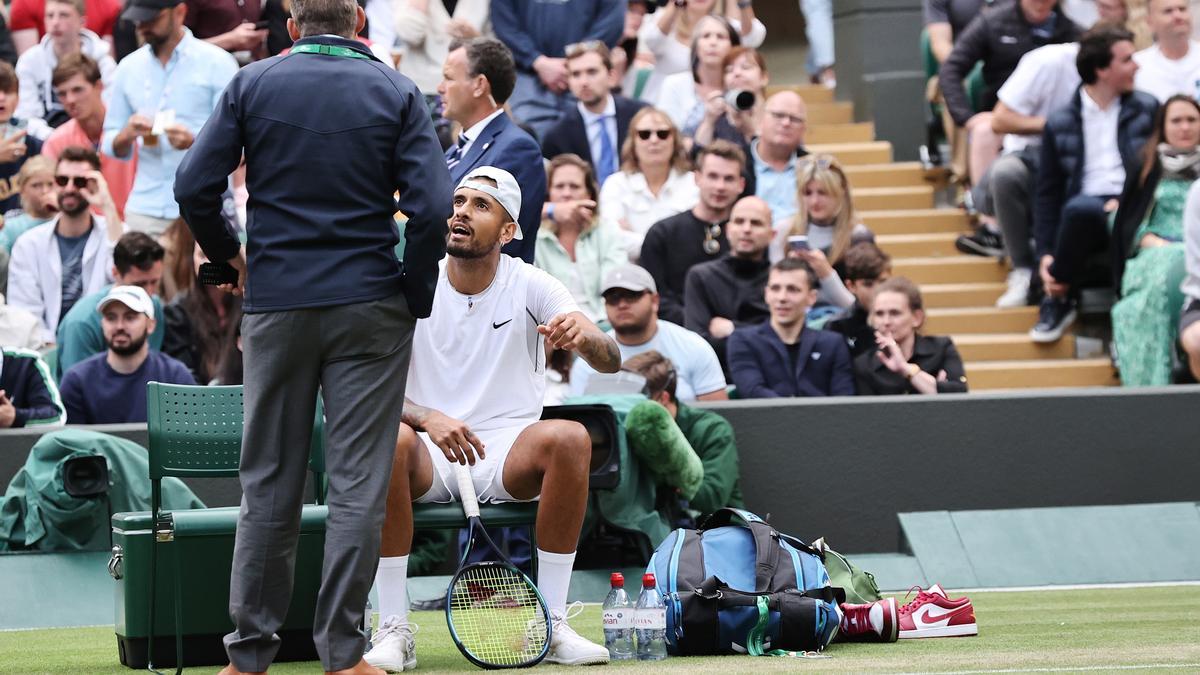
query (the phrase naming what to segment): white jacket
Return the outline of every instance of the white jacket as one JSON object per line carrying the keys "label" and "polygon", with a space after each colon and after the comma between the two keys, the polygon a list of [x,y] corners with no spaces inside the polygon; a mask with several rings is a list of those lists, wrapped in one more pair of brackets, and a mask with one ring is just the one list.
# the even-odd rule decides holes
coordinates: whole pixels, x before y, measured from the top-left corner
{"label": "white jacket", "polygon": [[[9,268],[8,304],[29,311],[41,321],[42,341],[49,344],[56,342],[56,331],[61,315],[62,293],[62,264],[55,231],[58,217],[34,228],[21,235],[14,246]],[[93,227],[84,248],[82,264],[83,289],[81,297],[97,292],[112,282],[113,250],[115,243],[108,240],[104,218],[93,215]]]}
{"label": "white jacket", "polygon": [[[59,62],[48,34],[38,44],[21,55],[15,67],[19,82],[19,101],[14,117],[29,122],[27,134],[44,141],[53,130],[44,120],[49,111],[63,109],[54,95],[51,83],[53,70]],[[98,63],[103,83],[108,83],[116,66],[109,44],[92,31],[84,29],[80,31],[81,51]],[[107,104],[107,90],[104,97]]]}
{"label": "white jacket", "polygon": [[[393,8],[394,24],[397,38],[404,47],[404,54],[399,65],[399,71],[414,81],[423,94],[434,94],[442,78],[442,71],[451,39],[445,28],[452,18],[447,12],[442,0],[429,0],[426,12],[415,11],[406,0],[394,0]],[[489,0],[459,0],[455,9],[453,18],[465,20],[486,36],[490,32]]]}

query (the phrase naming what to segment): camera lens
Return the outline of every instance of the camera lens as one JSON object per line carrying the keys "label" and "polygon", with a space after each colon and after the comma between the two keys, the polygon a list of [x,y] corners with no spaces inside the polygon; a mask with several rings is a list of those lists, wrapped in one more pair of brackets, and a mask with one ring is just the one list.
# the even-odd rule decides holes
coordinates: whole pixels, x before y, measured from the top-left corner
{"label": "camera lens", "polygon": [[725,98],[728,105],[733,108],[740,111],[750,110],[754,106],[756,99],[754,93],[748,90],[731,90],[726,93]]}

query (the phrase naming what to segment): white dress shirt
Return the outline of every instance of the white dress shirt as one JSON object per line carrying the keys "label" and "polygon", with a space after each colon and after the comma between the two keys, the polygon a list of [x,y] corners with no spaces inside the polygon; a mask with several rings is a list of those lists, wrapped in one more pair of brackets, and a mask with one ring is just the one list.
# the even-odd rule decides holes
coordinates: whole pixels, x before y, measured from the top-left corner
{"label": "white dress shirt", "polygon": [[1082,185],[1082,194],[1093,196],[1121,195],[1124,186],[1125,171],[1118,145],[1118,124],[1121,107],[1119,100],[1113,100],[1107,109],[1101,109],[1087,93],[1086,88],[1081,88],[1079,94],[1081,98],[1081,110],[1084,144],[1084,165]]}

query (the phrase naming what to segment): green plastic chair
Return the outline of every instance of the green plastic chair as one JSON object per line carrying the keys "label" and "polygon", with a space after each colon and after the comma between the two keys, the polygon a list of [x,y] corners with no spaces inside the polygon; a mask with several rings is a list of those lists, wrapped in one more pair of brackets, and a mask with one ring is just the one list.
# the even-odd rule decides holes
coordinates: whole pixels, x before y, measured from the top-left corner
{"label": "green plastic chair", "polygon": [[[174,522],[172,512],[162,510],[161,482],[164,477],[234,477],[238,476],[244,419],[243,386],[210,386],[178,385],[150,382],[147,386],[148,451],[152,522],[150,576],[149,638],[147,644],[148,667],[154,671],[156,574],[159,544],[173,541]],[[309,462],[320,504],[324,497],[324,448],[321,415],[316,416]],[[174,594],[176,659],[176,673],[181,673],[183,668],[182,601],[180,582],[179,557],[175,556]],[[318,412],[323,412],[318,399]]]}

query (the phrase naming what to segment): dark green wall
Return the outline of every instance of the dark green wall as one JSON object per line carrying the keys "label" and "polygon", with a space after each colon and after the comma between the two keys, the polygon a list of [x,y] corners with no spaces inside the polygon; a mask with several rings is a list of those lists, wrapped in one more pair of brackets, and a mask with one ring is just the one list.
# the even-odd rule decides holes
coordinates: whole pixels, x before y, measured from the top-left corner
{"label": "dark green wall", "polygon": [[780,530],[810,539],[826,535],[835,548],[858,553],[898,551],[900,540],[898,512],[1200,501],[1200,386],[1154,389],[1086,389],[1029,393],[775,401],[736,401],[707,405],[735,425],[741,459],[742,484],[748,507],[770,519]]}
{"label": "dark green wall", "polygon": [[[735,401],[705,405],[727,418],[735,427],[741,461],[742,488],[749,508],[771,520],[780,530],[810,539],[826,535],[835,548],[855,553],[899,551],[898,512],[1200,501],[1200,385],[1157,389],[1091,389],[927,397],[896,397]],[[0,432],[0,485],[5,487],[42,431],[14,430]],[[236,505],[241,495],[234,479],[188,480],[199,496],[210,506]],[[94,427],[146,444],[144,425]]]}

